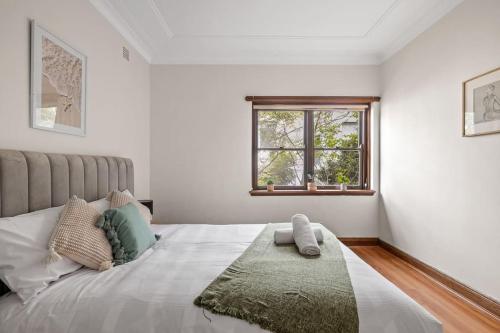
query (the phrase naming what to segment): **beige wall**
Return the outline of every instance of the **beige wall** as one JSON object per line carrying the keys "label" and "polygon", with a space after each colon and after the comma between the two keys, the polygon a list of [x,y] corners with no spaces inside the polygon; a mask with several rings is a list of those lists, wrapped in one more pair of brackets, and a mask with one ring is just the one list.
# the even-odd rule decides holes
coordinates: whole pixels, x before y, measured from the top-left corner
{"label": "beige wall", "polygon": [[377,197],[251,197],[248,192],[251,187],[251,103],[243,101],[246,95],[379,95],[379,78],[377,66],[210,66],[154,65],[152,69],[152,100],[151,191],[155,204],[156,219],[165,223],[213,223],[217,224],[258,223],[288,221],[293,213],[304,212],[314,220],[322,222],[340,236],[377,236]]}
{"label": "beige wall", "polygon": [[383,84],[381,130],[381,205],[380,234],[383,239],[478,290],[500,300],[500,268],[498,256],[500,252],[500,134],[470,138],[461,137],[461,82],[484,72],[500,66],[500,0],[469,0],[462,4],[383,65]]}
{"label": "beige wall", "polygon": [[[0,5],[0,149],[17,149],[50,152],[93,154],[110,154],[132,158],[135,164],[136,194],[143,198],[149,196],[150,90],[150,66],[124,40],[121,36],[95,9],[87,0],[1,0]],[[70,136],[29,128],[29,19],[34,19],[45,28],[77,49],[81,50],[87,57],[87,137]],[[131,52],[131,61],[127,62],[121,57],[122,46],[128,46]]]}

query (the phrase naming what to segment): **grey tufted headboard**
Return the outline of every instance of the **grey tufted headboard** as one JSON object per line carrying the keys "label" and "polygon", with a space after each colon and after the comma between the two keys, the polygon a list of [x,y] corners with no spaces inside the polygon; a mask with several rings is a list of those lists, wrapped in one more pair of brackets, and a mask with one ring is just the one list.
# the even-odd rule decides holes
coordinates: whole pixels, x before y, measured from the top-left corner
{"label": "grey tufted headboard", "polygon": [[75,195],[89,202],[104,198],[108,192],[117,189],[122,190],[129,189],[133,194],[134,188],[134,168],[131,159],[107,156],[72,155],[6,150],[0,150],[0,217],[8,217],[52,207],[64,205],[70,196]]}

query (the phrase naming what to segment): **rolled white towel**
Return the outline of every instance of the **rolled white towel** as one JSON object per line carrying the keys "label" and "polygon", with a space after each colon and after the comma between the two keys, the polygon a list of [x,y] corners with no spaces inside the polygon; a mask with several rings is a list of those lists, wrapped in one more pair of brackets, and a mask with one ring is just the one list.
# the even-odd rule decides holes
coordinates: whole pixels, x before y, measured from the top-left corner
{"label": "rolled white towel", "polygon": [[[284,228],[280,229],[276,229],[274,233],[274,238],[275,244],[279,245],[286,244],[293,244],[294,242],[293,233],[293,229],[291,228]],[[319,243],[323,242],[323,235],[321,229],[318,227],[314,227],[313,230],[316,239],[318,243]]]}
{"label": "rolled white towel", "polygon": [[300,253],[304,255],[314,256],[320,254],[320,249],[314,233],[308,218],[303,214],[297,214],[292,216],[293,236],[295,243],[298,248]]}

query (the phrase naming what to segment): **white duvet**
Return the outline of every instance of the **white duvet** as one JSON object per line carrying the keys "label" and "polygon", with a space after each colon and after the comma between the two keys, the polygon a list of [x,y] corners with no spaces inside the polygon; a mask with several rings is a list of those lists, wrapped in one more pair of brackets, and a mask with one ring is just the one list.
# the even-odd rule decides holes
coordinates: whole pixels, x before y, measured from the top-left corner
{"label": "white duvet", "polygon": [[[265,225],[152,225],[156,232],[162,234],[161,240],[136,261],[102,272],[82,269],[56,282],[24,306],[15,294],[0,297],[0,332],[13,333],[29,332],[46,333],[140,332],[185,333],[249,333],[268,332],[255,325],[251,325],[245,321],[226,316],[216,315],[193,305],[194,298],[247,248]],[[425,310],[364,262],[346,247],[342,245],[356,298],[361,333],[392,332],[442,332],[441,324]]]}

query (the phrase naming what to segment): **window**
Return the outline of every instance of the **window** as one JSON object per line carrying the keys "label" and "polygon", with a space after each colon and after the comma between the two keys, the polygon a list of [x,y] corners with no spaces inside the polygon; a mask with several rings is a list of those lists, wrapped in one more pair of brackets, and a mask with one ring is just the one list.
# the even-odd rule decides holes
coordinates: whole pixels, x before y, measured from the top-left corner
{"label": "window", "polygon": [[344,183],[352,190],[365,190],[369,188],[369,139],[368,132],[370,116],[370,105],[374,98],[305,97],[246,97],[253,101],[253,161],[252,186],[253,190],[264,190],[268,181],[272,180],[277,190],[303,191],[307,189],[307,180],[313,178],[320,190],[332,190],[339,189],[339,184]]}

